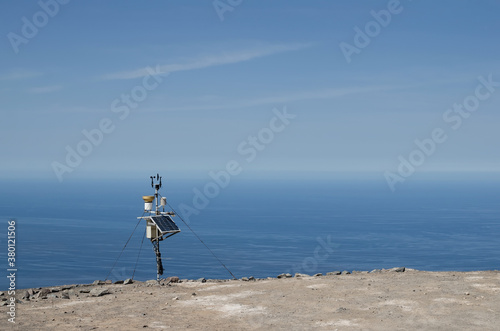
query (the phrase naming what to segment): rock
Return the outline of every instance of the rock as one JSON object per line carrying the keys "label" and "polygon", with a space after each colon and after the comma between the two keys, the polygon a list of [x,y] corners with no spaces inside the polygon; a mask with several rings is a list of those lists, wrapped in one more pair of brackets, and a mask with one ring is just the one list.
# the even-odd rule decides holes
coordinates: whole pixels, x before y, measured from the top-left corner
{"label": "rock", "polygon": [[357,274],[362,273],[360,271],[354,270],[350,273],[353,274]]}
{"label": "rock", "polygon": [[171,299],[173,300],[179,300],[179,297],[175,297],[173,298]]}
{"label": "rock", "polygon": [[105,283],[100,280],[96,280],[91,284],[94,285],[102,285]]}
{"label": "rock", "polygon": [[389,271],[394,272],[403,272],[405,271],[405,267],[394,267],[396,268],[389,269]]}
{"label": "rock", "polygon": [[343,271],[342,271],[341,275],[348,275],[351,273],[349,271],[345,270]]}
{"label": "rock", "polygon": [[124,284],[124,280],[118,280],[113,283],[115,284]]}
{"label": "rock", "polygon": [[125,285],[132,284],[133,282],[133,280],[131,279],[127,279],[122,283]]}
{"label": "rock", "polygon": [[5,300],[4,303],[3,301],[1,305],[0,303],[0,306],[7,306],[8,304],[7,300],[6,302]]}
{"label": "rock", "polygon": [[112,281],[110,280],[106,280],[105,279],[104,284],[112,284]]}
{"label": "rock", "polygon": [[379,273],[383,270],[377,269],[373,269],[373,270],[369,272],[371,273]]}
{"label": "rock", "polygon": [[110,291],[106,288],[95,288],[90,291],[90,295],[93,297],[99,297],[108,294],[110,294]]}
{"label": "rock", "polygon": [[59,298],[58,295],[54,294],[48,294],[46,298],[56,299]]}
{"label": "rock", "polygon": [[171,276],[171,277],[166,278],[166,282],[169,283],[179,283],[179,277],[175,276]]}
{"label": "rock", "polygon": [[256,280],[254,276],[251,276],[247,279],[250,281],[255,281]]}
{"label": "rock", "polygon": [[34,289],[28,289],[27,291],[29,295],[29,296],[33,296],[35,294],[33,290]]}
{"label": "rock", "polygon": [[50,289],[52,293],[55,293],[60,292],[60,288],[56,287],[57,288],[52,288]]}
{"label": "rock", "polygon": [[35,299],[46,299],[48,294],[51,293],[51,290],[46,288],[41,289],[35,296]]}
{"label": "rock", "polygon": [[60,287],[61,291],[73,289],[75,286],[73,285],[65,285]]}
{"label": "rock", "polygon": [[313,276],[315,277],[319,277],[324,275],[321,273],[317,273]]}
{"label": "rock", "polygon": [[286,278],[290,278],[293,276],[289,273],[286,273],[285,276]]}
{"label": "rock", "polygon": [[80,288],[79,293],[90,293],[90,290],[88,289],[81,289]]}
{"label": "rock", "polygon": [[6,294],[4,292],[0,292],[0,296],[4,296]]}
{"label": "rock", "polygon": [[299,278],[302,277],[309,277],[311,276],[307,274],[297,273],[295,275],[296,279],[298,276]]}
{"label": "rock", "polygon": [[279,279],[287,277],[286,276],[283,272],[282,274],[280,274],[276,277]]}
{"label": "rock", "polygon": [[29,299],[30,295],[28,291],[25,291],[24,295],[23,295],[22,299]]}
{"label": "rock", "polygon": [[250,280],[246,277],[242,277],[241,280],[244,281],[248,281]]}
{"label": "rock", "polygon": [[339,271],[331,271],[333,272],[329,272],[328,271],[327,276],[337,275],[339,275],[342,273]]}
{"label": "rock", "polygon": [[63,292],[61,295],[61,298],[64,299],[70,299],[70,297],[68,293],[67,292]]}
{"label": "rock", "polygon": [[197,282],[205,283],[206,281],[206,279],[204,278],[200,278],[196,280],[198,281]]}

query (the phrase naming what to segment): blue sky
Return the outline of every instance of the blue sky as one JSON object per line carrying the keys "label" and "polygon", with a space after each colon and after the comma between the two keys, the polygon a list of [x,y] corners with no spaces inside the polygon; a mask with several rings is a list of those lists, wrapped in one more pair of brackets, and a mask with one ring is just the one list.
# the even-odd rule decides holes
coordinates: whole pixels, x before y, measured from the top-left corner
{"label": "blue sky", "polygon": [[[230,159],[238,161],[246,172],[265,175],[280,172],[308,174],[355,172],[397,172],[401,157],[406,158],[416,149],[415,140],[429,138],[435,128],[443,128],[447,137],[418,167],[418,171],[497,171],[500,165],[499,128],[500,87],[496,87],[455,130],[442,118],[446,111],[475,93],[481,76],[500,83],[500,45],[498,41],[500,1],[359,1],[280,0],[270,1],[218,1],[231,9],[218,13],[213,1],[72,1],[62,4],[49,0],[41,0],[53,11],[51,16],[35,1],[5,1],[1,3],[0,84],[0,172],[2,179],[35,176],[59,180],[53,167],[56,163],[71,168],[59,174],[64,180],[162,172],[203,174],[225,168]],[[267,127],[275,114],[272,109],[297,115],[249,162],[237,147]],[[86,137],[81,131],[97,129],[103,119],[109,119],[112,129],[73,167],[66,162],[68,148],[75,150]],[[142,89],[145,78],[151,89],[122,120],[116,106],[123,106],[121,96]],[[351,55],[349,64],[340,46],[344,42],[355,47],[356,26],[366,33],[366,27],[376,27],[367,45]],[[391,22],[377,24],[372,12],[389,11]],[[26,35],[26,21],[33,25],[36,19],[39,26],[35,36]],[[391,13],[388,7],[397,5],[397,13]],[[149,75],[147,68],[155,69],[155,75]]]}

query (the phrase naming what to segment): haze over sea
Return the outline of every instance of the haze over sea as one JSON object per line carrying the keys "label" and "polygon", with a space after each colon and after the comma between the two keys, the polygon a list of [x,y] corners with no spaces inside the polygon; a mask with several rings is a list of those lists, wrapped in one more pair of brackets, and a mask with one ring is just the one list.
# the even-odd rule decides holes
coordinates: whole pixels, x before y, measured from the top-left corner
{"label": "haze over sea", "polygon": [[[489,174],[460,173],[455,175],[419,174],[399,186],[396,192],[391,192],[383,178],[320,178],[300,179],[296,178],[254,179],[247,177],[235,177],[205,209],[185,219],[193,229],[237,277],[249,276],[260,277],[275,276],[281,272],[324,273],[335,270],[367,270],[397,266],[436,271],[456,270],[461,271],[498,269],[500,246],[500,177]],[[137,223],[137,217],[142,215],[143,203],[141,196],[152,194],[148,179],[133,178],[124,180],[92,180],[58,183],[53,180],[17,181],[2,181],[0,213],[4,229],[0,234],[1,246],[0,259],[7,260],[6,247],[7,219],[17,219],[16,247],[17,251],[17,288],[25,288],[90,282],[105,278]],[[174,217],[182,232],[162,242],[161,248],[166,277],[175,275],[181,278],[232,278],[229,274],[189,230],[179,217]],[[145,225],[141,222],[109,277],[113,280],[131,278],[139,252],[139,259],[134,278],[138,280],[155,279],[156,266],[151,244],[146,238],[140,251]],[[161,192],[176,210],[181,203],[192,204],[193,188],[201,188],[211,179],[207,178],[166,180]],[[1,290],[8,288],[6,277],[2,277]]]}

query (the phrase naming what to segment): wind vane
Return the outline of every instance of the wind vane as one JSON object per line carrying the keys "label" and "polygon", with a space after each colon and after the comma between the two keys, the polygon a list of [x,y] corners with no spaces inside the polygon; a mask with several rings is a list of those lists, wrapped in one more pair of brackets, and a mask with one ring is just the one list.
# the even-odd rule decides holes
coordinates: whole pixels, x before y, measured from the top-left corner
{"label": "wind vane", "polygon": [[[155,176],[150,176],[151,182],[151,186],[155,191],[154,195],[143,196],[144,203],[144,215],[137,218],[146,220],[146,235],[151,241],[153,245],[153,249],[156,255],[157,269],[157,281],[159,282],[164,270],[162,263],[159,242],[173,235],[180,232],[180,230],[171,217],[175,216],[175,213],[171,211],[164,211],[167,204],[166,197],[161,197],[158,192],[162,185],[162,177],[158,174]],[[153,201],[155,204],[155,209],[153,212]],[[145,216],[148,212],[149,216]]]}

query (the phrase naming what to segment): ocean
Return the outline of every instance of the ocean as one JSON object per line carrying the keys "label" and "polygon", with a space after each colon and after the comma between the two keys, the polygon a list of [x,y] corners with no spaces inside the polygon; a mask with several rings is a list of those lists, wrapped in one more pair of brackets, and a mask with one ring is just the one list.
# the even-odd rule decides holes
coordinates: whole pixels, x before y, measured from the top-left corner
{"label": "ocean", "polygon": [[[453,176],[417,176],[399,184],[397,192],[391,192],[383,178],[358,179],[285,178],[277,179],[235,178],[204,206],[191,215],[184,213],[183,219],[236,277],[267,277],[286,272],[312,274],[340,270],[368,270],[400,266],[431,271],[461,271],[498,269],[500,257],[500,180],[486,175],[457,174]],[[142,241],[145,228],[144,220],[134,229],[143,210],[142,195],[152,195],[149,179],[133,179],[116,180],[68,180],[62,183],[52,180],[2,180],[0,200],[0,259],[4,276],[0,285],[3,291],[8,288],[7,269],[7,233],[9,220],[16,219],[16,288],[24,288],[93,282],[107,277],[113,280],[131,278],[145,280],[156,278],[156,262],[151,242],[147,238]],[[165,271],[163,277],[176,276],[183,278],[232,278],[228,272],[176,215],[175,220],[182,231],[160,243]],[[166,180],[160,192],[177,212],[193,206],[193,189],[202,190],[211,179],[207,178]],[[129,243],[117,259],[129,237]]]}

